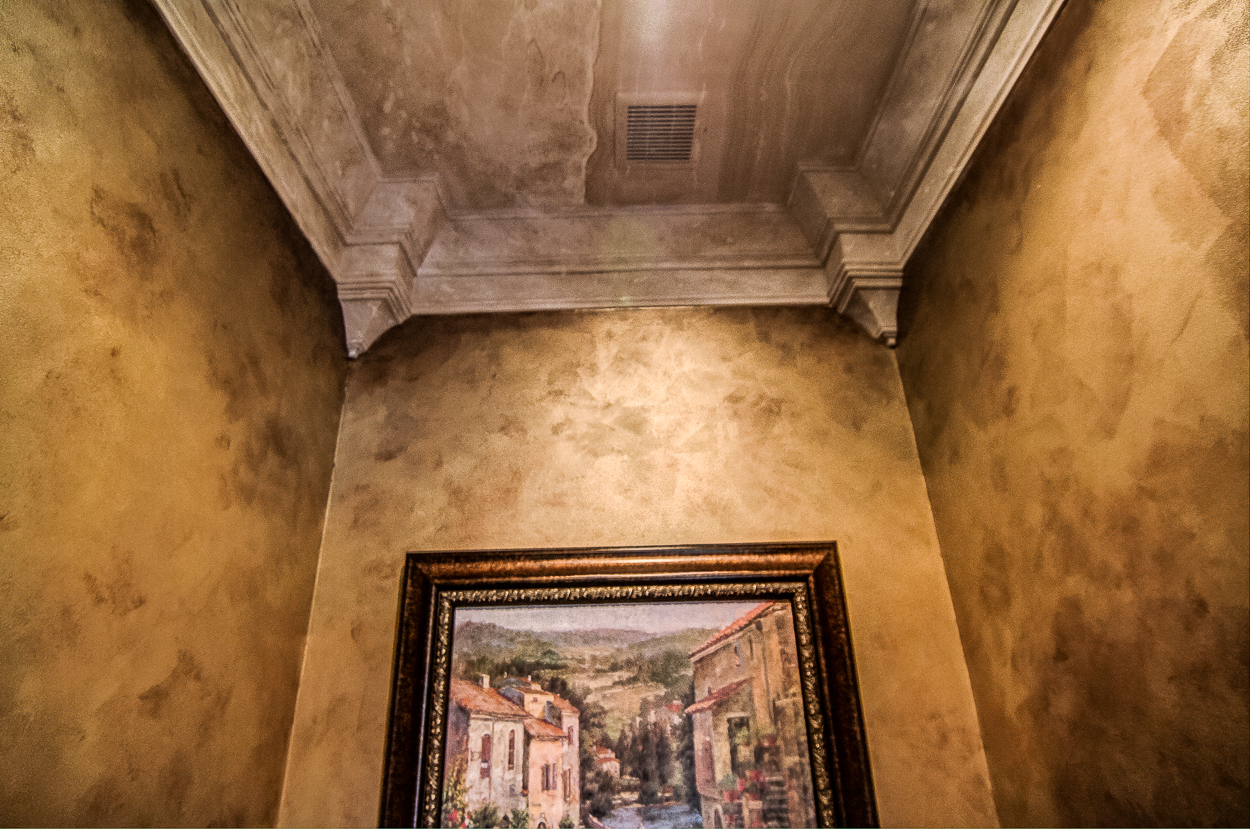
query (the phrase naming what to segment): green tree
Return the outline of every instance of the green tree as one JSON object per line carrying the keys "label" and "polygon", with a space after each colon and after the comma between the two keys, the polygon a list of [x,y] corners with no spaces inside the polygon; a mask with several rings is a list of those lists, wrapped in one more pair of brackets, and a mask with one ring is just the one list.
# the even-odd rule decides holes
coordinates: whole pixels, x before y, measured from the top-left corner
{"label": "green tree", "polygon": [[672,779],[673,753],[669,736],[661,723],[657,722],[654,726],[654,738],[656,758],[656,767],[658,782],[661,786],[668,785]]}
{"label": "green tree", "polygon": [[602,818],[611,813],[614,807],[614,797],[619,789],[617,779],[602,771],[596,771],[583,790],[588,793],[585,799],[586,807],[590,814],[597,818]]}
{"label": "green tree", "polygon": [[638,730],[637,735],[640,739],[638,755],[638,776],[641,783],[641,790],[638,803],[645,805],[655,804],[659,799],[659,791],[660,785],[658,755],[658,742],[664,738],[657,728],[658,723],[644,724]]}
{"label": "green tree", "polygon": [[498,808],[493,805],[484,805],[472,813],[470,817],[471,826],[477,829],[495,829],[499,826],[500,820],[500,814]]}
{"label": "green tree", "polygon": [[[690,715],[684,715],[681,723],[675,731],[675,753],[680,767],[686,803],[696,812],[701,812],[701,801],[696,786],[694,741],[693,736],[693,724]],[[684,710],[694,703],[694,690],[692,681],[690,681],[680,697]]]}
{"label": "green tree", "polygon": [[616,759],[621,761],[621,774],[628,776],[634,775],[634,771],[637,761],[634,751],[634,733],[629,725],[621,725],[621,733],[616,735]]}

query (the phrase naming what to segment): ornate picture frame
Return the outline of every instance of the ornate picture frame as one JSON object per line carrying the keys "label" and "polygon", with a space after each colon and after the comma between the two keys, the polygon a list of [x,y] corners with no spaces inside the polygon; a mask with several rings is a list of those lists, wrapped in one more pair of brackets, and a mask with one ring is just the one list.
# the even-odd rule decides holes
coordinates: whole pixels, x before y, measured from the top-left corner
{"label": "ornate picture frame", "polygon": [[[836,546],[833,542],[664,547],[409,553],[401,591],[380,815],[381,826],[437,826],[445,819],[443,797],[449,718],[459,709],[452,699],[452,666],[456,613],[486,608],[532,608],[751,602],[756,617],[770,608],[792,612],[797,684],[800,688],[807,768],[816,826],[876,826],[878,820]],[[691,653],[694,658],[747,622],[744,616]],[[706,701],[684,709],[690,719],[713,703]],[[470,684],[458,679],[461,692],[481,693]],[[721,690],[705,698],[714,702]]]}

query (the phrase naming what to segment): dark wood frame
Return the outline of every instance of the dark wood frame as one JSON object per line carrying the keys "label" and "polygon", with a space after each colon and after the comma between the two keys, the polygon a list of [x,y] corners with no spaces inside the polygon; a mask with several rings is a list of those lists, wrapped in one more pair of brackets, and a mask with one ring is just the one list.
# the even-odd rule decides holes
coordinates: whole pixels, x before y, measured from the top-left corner
{"label": "dark wood frame", "polygon": [[380,818],[381,826],[437,826],[451,653],[451,621],[455,606],[656,601],[788,599],[794,610],[818,822],[823,826],[876,826],[878,821],[836,546],[833,542],[668,547],[409,553],[401,592]]}

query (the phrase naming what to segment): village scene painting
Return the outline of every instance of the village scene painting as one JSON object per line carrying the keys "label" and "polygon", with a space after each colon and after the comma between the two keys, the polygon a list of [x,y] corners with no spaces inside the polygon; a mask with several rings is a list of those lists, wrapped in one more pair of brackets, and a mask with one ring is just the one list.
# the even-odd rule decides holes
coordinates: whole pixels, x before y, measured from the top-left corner
{"label": "village scene painting", "polygon": [[455,611],[440,820],[445,827],[612,827],[809,827],[816,821],[793,616],[789,602],[711,602],[464,608]]}

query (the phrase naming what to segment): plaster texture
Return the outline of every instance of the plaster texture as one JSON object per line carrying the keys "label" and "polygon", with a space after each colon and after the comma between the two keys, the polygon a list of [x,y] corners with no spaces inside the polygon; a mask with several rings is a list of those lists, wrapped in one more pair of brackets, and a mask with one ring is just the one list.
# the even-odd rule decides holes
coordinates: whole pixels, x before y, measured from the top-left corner
{"label": "plaster texture", "polygon": [[343,330],[331,281],[149,3],[90,3],[18,0],[0,4],[0,374],[0,822],[6,825],[267,825],[276,814],[343,393]]}
{"label": "plaster texture", "polygon": [[368,826],[377,818],[400,574],[407,551],[835,539],[839,544],[880,813],[885,825],[996,825],[978,727],[895,358],[827,308],[686,309],[416,318],[387,334],[351,367],[279,824]]}
{"label": "plaster texture", "polygon": [[1005,825],[1246,825],[1250,820],[1250,622],[1247,288],[1248,91],[1247,9],[1243,2],[1112,1],[1067,4],[979,152],[969,174],[910,266],[901,311],[904,338],[897,352],[979,711],[999,815]]}
{"label": "plaster texture", "polygon": [[392,179],[439,172],[451,206],[462,209],[582,204],[586,162],[596,143],[587,113],[601,9],[598,0],[475,0],[451,4],[430,2],[391,4],[308,0],[360,117],[360,124],[381,169]]}
{"label": "plaster texture", "polygon": [[[905,44],[918,6],[913,0],[893,0],[866,5],[841,0],[831,3],[818,0],[703,0],[674,4],[660,0],[604,0],[595,59],[594,87],[589,110],[599,139],[586,171],[586,198],[591,204],[786,202],[799,162],[854,167],[877,114],[879,102]],[[627,164],[614,140],[623,128],[617,97],[659,93],[697,93],[700,97],[695,156],[689,164]]]}

